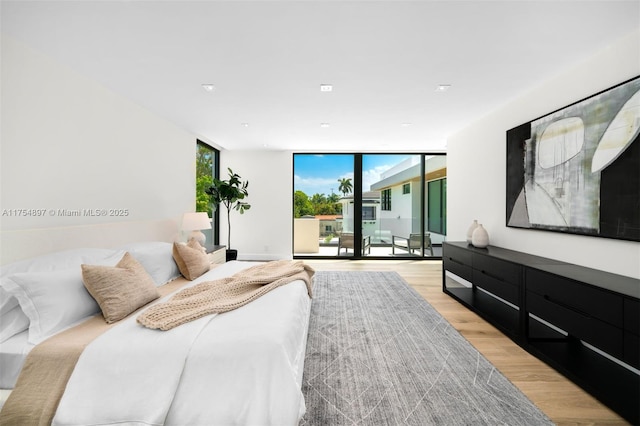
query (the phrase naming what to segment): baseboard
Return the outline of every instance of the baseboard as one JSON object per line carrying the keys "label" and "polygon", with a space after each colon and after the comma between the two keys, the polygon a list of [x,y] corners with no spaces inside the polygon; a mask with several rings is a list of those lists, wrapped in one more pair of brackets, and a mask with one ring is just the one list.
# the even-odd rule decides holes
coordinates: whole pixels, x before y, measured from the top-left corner
{"label": "baseboard", "polygon": [[240,252],[238,254],[238,260],[247,261],[264,261],[281,260],[285,259],[290,260],[293,258],[291,253],[284,254],[282,253],[246,253],[244,254]]}

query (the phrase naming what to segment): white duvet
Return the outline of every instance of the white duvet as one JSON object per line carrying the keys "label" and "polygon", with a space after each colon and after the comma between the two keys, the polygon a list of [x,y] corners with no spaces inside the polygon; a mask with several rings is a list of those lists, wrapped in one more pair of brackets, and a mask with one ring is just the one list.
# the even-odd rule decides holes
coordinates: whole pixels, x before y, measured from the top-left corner
{"label": "white duvet", "polygon": [[[53,421],[53,425],[226,425],[296,425],[305,411],[301,385],[310,307],[310,301],[304,281],[297,281],[277,288],[245,306],[223,314],[207,316],[167,331],[152,330],[139,325],[132,316],[96,339],[85,349],[69,381]],[[229,275],[255,264],[238,262],[230,262],[209,272],[189,285]]]}

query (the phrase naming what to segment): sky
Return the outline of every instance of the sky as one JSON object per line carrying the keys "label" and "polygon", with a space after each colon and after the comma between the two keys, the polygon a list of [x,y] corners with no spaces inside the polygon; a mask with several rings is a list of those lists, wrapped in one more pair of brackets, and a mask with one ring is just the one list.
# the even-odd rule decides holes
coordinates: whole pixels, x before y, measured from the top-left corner
{"label": "sky", "polygon": [[[354,156],[350,154],[295,154],[294,159],[294,190],[300,190],[309,196],[316,194],[329,195],[333,193],[340,195],[338,179],[351,178],[353,184],[353,166]],[[370,185],[380,180],[380,174],[412,155],[408,154],[365,154],[363,158],[363,191],[369,191]]]}

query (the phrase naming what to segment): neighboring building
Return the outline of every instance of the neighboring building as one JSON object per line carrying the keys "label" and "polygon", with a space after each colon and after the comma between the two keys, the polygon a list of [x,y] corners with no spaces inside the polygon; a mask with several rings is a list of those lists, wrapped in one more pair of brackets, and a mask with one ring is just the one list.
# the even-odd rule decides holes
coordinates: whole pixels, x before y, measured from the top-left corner
{"label": "neighboring building", "polygon": [[[362,193],[362,232],[364,236],[369,235],[372,239],[371,243],[383,243],[391,241],[381,241],[381,228],[379,219],[380,215],[380,191],[370,191]],[[343,216],[342,221],[342,230],[345,232],[354,232],[354,196],[351,194],[341,198]]]}
{"label": "neighboring building", "polygon": [[[421,206],[420,187],[421,183],[420,172],[420,157],[413,156],[381,174],[379,181],[371,185],[371,189],[379,191],[381,195],[379,221],[379,234],[407,237],[412,233],[417,233],[421,232],[420,221]],[[425,183],[425,232],[430,232],[432,242],[438,244],[445,240],[446,232],[446,156],[426,156],[424,177]]]}
{"label": "neighboring building", "polygon": [[331,235],[335,235],[342,231],[342,215],[315,215],[315,219],[319,220],[320,237],[326,237]]}

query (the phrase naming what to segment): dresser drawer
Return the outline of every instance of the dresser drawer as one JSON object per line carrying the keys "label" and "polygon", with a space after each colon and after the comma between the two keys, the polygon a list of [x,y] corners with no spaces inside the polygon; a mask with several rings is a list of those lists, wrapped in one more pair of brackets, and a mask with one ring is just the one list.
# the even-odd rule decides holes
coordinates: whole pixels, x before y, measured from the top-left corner
{"label": "dresser drawer", "polygon": [[623,361],[628,364],[636,368],[640,368],[640,339],[638,335],[625,331],[624,336],[624,352]]}
{"label": "dresser drawer", "polygon": [[506,282],[516,286],[520,285],[522,277],[522,266],[520,265],[478,253],[473,253],[473,269],[491,277],[498,281]]}
{"label": "dresser drawer", "polygon": [[443,246],[443,268],[468,281],[472,281],[473,277],[471,265],[472,265],[472,253],[468,250],[449,245],[445,243]]}
{"label": "dresser drawer", "polygon": [[624,298],[624,354],[623,361],[636,368],[640,368],[640,301],[634,299]]}
{"label": "dresser drawer", "polygon": [[521,285],[522,267],[516,264],[492,257],[477,253],[473,253],[473,283],[477,286],[482,288],[511,303],[519,305],[519,289]]}
{"label": "dresser drawer", "polygon": [[473,271],[473,283],[478,287],[480,287],[497,296],[513,304],[518,305],[519,303],[519,286],[513,284],[502,279],[493,276],[494,271],[488,272],[475,269]]}
{"label": "dresser drawer", "polygon": [[599,319],[620,328],[623,328],[623,296],[602,290],[558,276],[534,269],[526,268],[526,292],[533,292],[554,303],[563,306],[567,309],[584,314],[588,312],[588,316]]}
{"label": "dresser drawer", "polygon": [[613,356],[620,359],[623,357],[623,330],[589,315],[569,308],[565,305],[556,303],[552,298],[542,296],[536,293],[527,291],[526,296],[526,303],[527,311],[578,338],[598,348],[607,352]]}
{"label": "dresser drawer", "polygon": [[624,329],[636,335],[640,335],[640,301],[626,298],[624,300]]}

